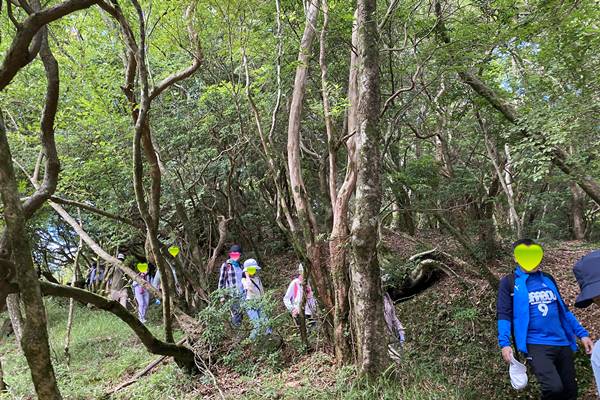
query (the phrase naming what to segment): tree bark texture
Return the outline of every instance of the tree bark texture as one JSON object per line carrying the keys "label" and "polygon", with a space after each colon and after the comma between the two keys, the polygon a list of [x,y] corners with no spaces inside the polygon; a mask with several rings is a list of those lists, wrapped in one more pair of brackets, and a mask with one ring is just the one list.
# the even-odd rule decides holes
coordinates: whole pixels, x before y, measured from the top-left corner
{"label": "tree bark texture", "polygon": [[571,193],[571,210],[572,230],[573,238],[577,240],[581,240],[585,239],[586,227],[584,214],[585,204],[585,195],[583,191],[579,186],[570,181],[569,186]]}
{"label": "tree bark texture", "polygon": [[357,153],[357,180],[354,218],[352,228],[352,253],[353,257],[351,267],[353,306],[353,322],[355,327],[359,366],[361,374],[369,378],[374,378],[386,370],[390,363],[385,335],[384,306],[379,263],[377,255],[379,213],[380,209],[382,193],[380,178],[380,160],[379,147],[381,139],[379,128],[380,100],[379,73],[379,51],[376,12],[376,0],[357,0],[358,58],[359,64],[358,87],[359,99],[357,113],[356,149]]}
{"label": "tree bark texture", "polygon": [[9,294],[6,300],[7,310],[16,339],[19,344],[22,336],[23,317],[22,316],[20,301],[20,296],[17,294]]}

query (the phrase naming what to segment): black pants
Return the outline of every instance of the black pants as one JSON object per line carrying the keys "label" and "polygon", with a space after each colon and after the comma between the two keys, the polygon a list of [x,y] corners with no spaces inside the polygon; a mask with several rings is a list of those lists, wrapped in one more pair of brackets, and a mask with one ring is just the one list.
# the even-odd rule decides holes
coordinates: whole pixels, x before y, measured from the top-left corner
{"label": "black pants", "polygon": [[575,378],[575,370],[573,358],[573,352],[569,346],[553,346],[528,344],[528,352],[527,359],[530,364],[537,379],[540,384],[542,392],[541,400],[573,400],[577,399],[577,384]]}

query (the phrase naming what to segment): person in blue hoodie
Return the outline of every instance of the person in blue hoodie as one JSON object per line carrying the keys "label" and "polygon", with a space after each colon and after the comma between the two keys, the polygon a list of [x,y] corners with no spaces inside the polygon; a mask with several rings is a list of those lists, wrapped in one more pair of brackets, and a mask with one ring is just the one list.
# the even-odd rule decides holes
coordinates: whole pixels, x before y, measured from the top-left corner
{"label": "person in blue hoodie", "polygon": [[[501,348],[503,359],[509,364],[513,356],[512,339],[517,350],[525,355],[527,362],[532,368],[542,390],[541,400],[572,400],[577,398],[577,388],[573,358],[573,353],[577,348],[576,339],[579,338],[587,353],[591,353],[593,345],[588,333],[569,310],[562,298],[552,276],[539,270],[539,266],[529,272],[518,264],[513,274],[503,277],[500,282],[497,303],[498,344]],[[513,244],[513,250],[520,245],[531,246],[536,244],[530,239],[521,239]]]}

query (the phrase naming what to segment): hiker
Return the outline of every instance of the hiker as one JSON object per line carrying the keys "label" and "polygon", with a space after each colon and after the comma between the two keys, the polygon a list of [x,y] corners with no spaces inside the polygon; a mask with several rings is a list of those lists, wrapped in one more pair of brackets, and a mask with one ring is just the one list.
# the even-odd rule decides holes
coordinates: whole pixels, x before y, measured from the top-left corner
{"label": "hiker", "polygon": [[[573,352],[577,349],[576,338],[580,339],[587,353],[591,353],[593,345],[588,333],[568,309],[560,294],[553,276],[539,270],[539,264],[543,255],[541,246],[528,239],[521,239],[512,244],[517,264],[514,273],[503,277],[500,282],[497,303],[498,340],[504,360],[508,363],[514,362],[513,350],[511,346],[511,338],[514,333],[514,344],[519,353],[523,353],[531,366],[541,387],[542,393],[541,400],[571,400],[577,398],[577,387],[573,357]],[[539,259],[531,261],[534,250],[538,252]],[[526,257],[519,258],[520,251],[527,252]]]}
{"label": "hiker", "polygon": [[[218,284],[218,289],[224,289],[228,292],[227,295],[231,297],[233,300],[230,310],[231,314],[231,322],[234,327],[239,327],[242,321],[243,315],[241,310],[240,303],[243,298],[243,294],[244,290],[242,284],[243,271],[240,262],[242,251],[241,245],[233,244],[229,251],[229,259],[221,265]],[[221,297],[221,303],[225,303],[225,297]]]}
{"label": "hiker", "polygon": [[[283,300],[286,307],[291,314],[296,324],[299,325],[298,313],[299,315],[303,295],[304,271],[301,263],[299,266],[299,273],[296,278],[293,279],[289,285]],[[305,320],[308,322],[307,325],[314,326],[316,322],[314,316],[316,313],[316,301],[310,284],[308,284],[306,288],[307,296],[304,312]]]}
{"label": "hiker", "polygon": [[[114,268],[110,284],[110,297],[112,300],[117,301],[125,308],[127,308],[128,292],[125,286],[126,283],[124,277],[123,271],[119,268]],[[117,254],[117,259],[123,263],[125,259],[125,255],[121,253]]]}
{"label": "hiker", "polygon": [[86,281],[86,285],[90,291],[95,291],[97,284],[103,280],[104,276],[104,268],[97,262],[95,262],[89,272]]}
{"label": "hiker", "polygon": [[[249,337],[253,339],[257,336],[260,326],[265,324],[266,320],[260,307],[252,302],[258,302],[264,294],[263,286],[260,278],[256,272],[262,270],[255,259],[249,259],[244,262],[243,267],[244,276],[242,279],[242,285],[245,291],[245,300],[250,301],[248,304],[247,311],[248,316],[253,325],[253,329]],[[272,330],[268,327],[266,330],[266,334],[271,334]]]}
{"label": "hiker", "polygon": [[[146,323],[146,312],[149,304],[150,298],[150,294],[146,288],[138,283],[137,281],[133,281],[132,286],[137,304],[138,304],[138,313],[139,319],[142,323]],[[148,268],[148,264],[138,264],[138,277],[147,282],[149,282]]]}
{"label": "hiker", "polygon": [[389,294],[385,291],[384,298],[384,316],[388,330],[399,342],[401,344],[403,344],[405,340],[405,331],[403,326],[397,316],[395,310],[394,303]]}
{"label": "hiker", "polygon": [[[581,308],[585,308],[594,303],[600,307],[600,249],[589,253],[580,259],[575,265],[573,270],[581,291],[575,302],[575,307]],[[591,361],[597,387],[598,395],[600,398],[600,339],[595,344],[592,352]]]}

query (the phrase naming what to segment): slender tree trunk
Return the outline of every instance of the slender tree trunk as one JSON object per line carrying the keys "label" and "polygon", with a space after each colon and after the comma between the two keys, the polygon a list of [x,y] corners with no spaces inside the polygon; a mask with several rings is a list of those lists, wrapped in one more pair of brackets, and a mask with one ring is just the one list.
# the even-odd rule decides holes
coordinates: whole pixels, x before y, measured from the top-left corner
{"label": "slender tree trunk", "polygon": [[483,250],[483,261],[488,262],[494,260],[498,253],[499,247],[496,241],[496,232],[493,220],[493,214],[495,203],[495,199],[499,190],[499,180],[502,179],[495,175],[481,204],[478,207],[478,225],[481,247]]}
{"label": "slender tree trunk", "polygon": [[[103,3],[98,4],[118,21],[129,51],[125,75],[125,85],[123,89],[131,107],[131,114],[135,125],[133,145],[133,180],[137,206],[146,227],[146,251],[149,259],[154,260],[161,275],[163,318],[166,341],[173,343],[172,313],[171,294],[174,288],[172,272],[161,253],[161,245],[158,239],[158,231],[160,212],[161,178],[160,164],[152,138],[149,117],[151,101],[174,84],[187,78],[199,69],[202,61],[202,56],[197,33],[193,30],[192,17],[195,11],[196,2],[192,1],[186,9],[184,17],[187,21],[188,36],[194,47],[193,61],[190,66],[167,77],[155,86],[150,88],[146,49],[146,18],[138,0],[132,0],[138,18],[139,36],[139,43],[136,42],[133,31],[117,2],[110,5]],[[143,182],[142,146],[150,166],[151,184],[149,201],[146,201]],[[136,71],[140,87],[139,102],[134,93],[134,87],[136,80]]]}
{"label": "slender tree trunk", "polygon": [[[324,17],[323,28],[321,34],[320,58],[324,112],[328,143],[329,157],[329,191],[331,200],[332,218],[332,225],[329,246],[329,262],[334,290],[334,348],[338,364],[345,364],[351,362],[352,350],[349,340],[350,318],[349,288],[350,284],[348,264],[348,252],[349,232],[348,223],[349,203],[356,186],[356,168],[354,135],[350,135],[356,130],[356,103],[358,99],[357,84],[356,56],[351,49],[351,55],[348,94],[350,104],[347,124],[349,137],[345,143],[348,150],[346,175],[338,193],[337,186],[337,145],[330,114],[330,108],[327,81],[327,66],[325,58],[326,48],[325,43],[328,24],[328,7],[327,0],[322,0],[322,9]],[[356,29],[353,25],[352,44],[356,46]]]}
{"label": "slender tree trunk", "polygon": [[497,177],[500,182],[507,199],[509,207],[509,218],[511,227],[516,235],[516,238],[522,238],[522,226],[516,209],[512,187],[506,181],[506,176],[502,170],[503,163],[500,163],[498,159],[498,154],[496,144],[489,135],[485,123],[476,110],[477,118],[484,134],[484,139],[488,155],[495,169]]}
{"label": "slender tree trunk", "polygon": [[411,202],[409,194],[405,187],[400,183],[396,182],[392,182],[392,192],[395,198],[393,206],[393,217],[398,219],[397,229],[400,229],[413,237],[416,233],[416,224],[413,213],[410,209],[411,207]]}
{"label": "slender tree trunk", "polygon": [[23,318],[22,316],[20,304],[20,298],[19,294],[11,294],[7,296],[6,304],[7,302],[7,310],[13,329],[17,342],[20,342],[22,335]]}
{"label": "slender tree trunk", "polygon": [[373,379],[386,370],[390,363],[387,346],[384,316],[384,306],[379,263],[377,253],[379,212],[382,193],[380,178],[380,160],[379,147],[381,139],[379,128],[380,100],[379,73],[379,49],[376,12],[376,0],[357,0],[357,11],[358,53],[359,61],[357,127],[356,141],[357,161],[357,181],[354,220],[352,227],[352,250],[353,256],[351,266],[353,305],[353,320],[358,348],[358,362],[361,374]]}
{"label": "slender tree trunk", "polygon": [[314,288],[327,313],[335,307],[331,290],[330,275],[323,262],[321,254],[322,243],[317,240],[318,226],[307,196],[302,174],[300,155],[300,125],[309,67],[312,44],[316,33],[315,29],[319,7],[318,0],[307,0],[306,5],[306,22],[304,32],[301,41],[289,115],[287,151],[288,159],[288,169],[292,194],[306,249],[306,260],[310,265],[304,265],[308,276],[313,278]]}
{"label": "slender tree trunk", "polygon": [[5,382],[3,378],[4,378],[3,368],[2,363],[0,358],[0,394],[7,391],[7,387]]}
{"label": "slender tree trunk", "polygon": [[29,241],[26,230],[26,222],[16,182],[10,150],[3,121],[0,114],[0,188],[4,209],[4,215],[9,244],[14,262],[17,267],[16,278],[24,305],[25,316],[20,343],[27,360],[36,392],[40,399],[56,400],[63,399],[59,391],[51,361],[48,340],[46,313],[42,298],[38,279],[33,263]]}
{"label": "slender tree trunk", "polygon": [[[74,316],[74,310],[75,306],[73,297],[69,301],[69,305],[67,325],[65,340],[64,351],[66,359],[67,366],[70,365],[70,350],[69,352],[70,344],[71,334]],[[76,255],[75,256],[71,286],[74,288],[79,278],[79,262],[80,254],[82,250],[83,246],[83,239],[80,237]],[[81,214],[79,210],[79,224],[82,225]]]}
{"label": "slender tree trunk", "polygon": [[571,207],[572,229],[573,238],[577,240],[583,240],[585,237],[585,220],[584,216],[585,198],[585,194],[581,188],[574,183],[570,181],[569,185],[571,193]]}

